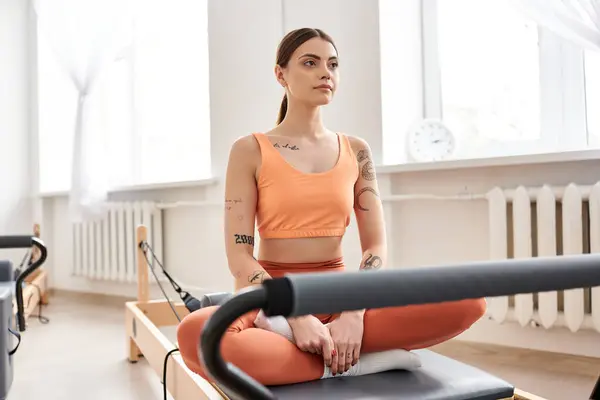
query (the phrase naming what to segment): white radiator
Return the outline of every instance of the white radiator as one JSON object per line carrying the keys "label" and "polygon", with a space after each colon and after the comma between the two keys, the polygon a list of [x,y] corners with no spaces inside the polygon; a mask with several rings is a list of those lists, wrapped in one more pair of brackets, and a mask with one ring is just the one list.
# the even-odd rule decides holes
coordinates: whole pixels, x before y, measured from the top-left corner
{"label": "white radiator", "polygon": [[[122,282],[137,282],[137,254],[136,229],[138,225],[143,224],[148,228],[148,236],[147,240],[159,261],[163,263],[163,240],[162,217],[161,209],[153,202],[115,202],[108,204],[109,211],[104,219],[100,221],[79,223],[73,224],[73,275],[99,280]],[[153,262],[152,255],[148,251],[148,259]]]}
{"label": "white radiator", "polygon": [[[488,193],[490,241],[490,255],[491,259],[522,258],[568,254],[595,253],[600,250],[600,182],[592,186],[580,186],[573,184],[563,187],[552,187],[546,186],[535,188],[521,186],[515,189],[505,189],[495,188]],[[488,312],[492,319],[500,323],[507,321],[516,321],[522,326],[533,324],[549,329],[556,327],[567,327],[572,333],[584,329],[594,329],[600,333],[600,288],[587,288],[555,292],[550,292],[502,297],[488,299]]]}

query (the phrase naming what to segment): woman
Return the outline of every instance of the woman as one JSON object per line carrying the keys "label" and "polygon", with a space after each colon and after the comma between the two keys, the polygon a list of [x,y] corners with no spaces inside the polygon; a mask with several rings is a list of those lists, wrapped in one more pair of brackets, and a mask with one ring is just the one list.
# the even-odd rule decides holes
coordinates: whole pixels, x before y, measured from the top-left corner
{"label": "woman", "polygon": [[[279,45],[275,70],[276,79],[285,91],[276,127],[269,132],[252,134],[238,139],[232,146],[226,175],[225,202],[225,235],[228,264],[235,281],[236,290],[290,273],[343,271],[342,238],[354,210],[363,254],[360,270],[384,269],[386,262],[386,244],[383,211],[369,145],[362,139],[330,131],[323,124],[319,108],[331,102],[339,84],[338,53],[332,39],[321,30],[304,28],[289,32]],[[311,315],[290,319],[274,328],[256,311],[242,317],[231,326],[222,341],[222,356],[264,385],[290,384],[340,375],[364,374],[402,367],[394,364],[401,358],[396,352],[428,347],[452,338],[466,330],[484,314],[486,302],[482,299],[403,307],[345,312],[338,315]],[[198,343],[203,326],[216,307],[198,310],[187,316],[178,327],[178,340],[182,357],[189,368],[209,380],[198,355]],[[253,257],[255,221],[261,238],[258,260]]]}

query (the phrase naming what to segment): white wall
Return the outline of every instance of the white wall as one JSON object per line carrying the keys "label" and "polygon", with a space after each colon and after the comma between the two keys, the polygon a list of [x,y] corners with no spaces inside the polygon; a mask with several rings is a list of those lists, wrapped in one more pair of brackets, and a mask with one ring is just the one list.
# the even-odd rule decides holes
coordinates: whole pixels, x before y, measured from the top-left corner
{"label": "white wall", "polygon": [[[342,87],[333,105],[326,110],[326,121],[330,128],[361,136],[370,142],[378,165],[382,160],[381,125],[381,102],[377,2],[360,0],[330,0],[326,2],[281,0],[248,1],[244,0],[212,0],[209,5],[212,147],[212,161],[217,180],[216,184],[173,189],[159,189],[112,193],[113,200],[144,199],[163,201],[222,201],[222,176],[230,145],[236,138],[254,131],[268,130],[273,126],[283,92],[275,82],[273,72],[276,46],[285,31],[302,26],[321,27],[333,36],[341,54]],[[488,255],[487,211],[485,202],[422,201],[416,200],[386,205],[392,267],[447,263],[486,259]],[[579,183],[587,184],[596,182],[600,161],[574,162],[384,173],[378,174],[383,188],[388,187],[393,194],[436,194],[483,193],[495,185],[505,186]],[[221,206],[172,208],[164,211],[165,239],[164,263],[180,282],[203,291],[230,290],[232,286],[225,258]],[[45,197],[43,230],[51,251],[48,265],[52,272],[52,284],[55,288],[134,296],[136,286],[92,281],[71,276],[71,233],[66,212],[67,200],[64,196]],[[509,342],[530,347],[552,348],[556,333],[524,340],[532,331],[508,326],[503,333]],[[345,257],[349,269],[357,269],[361,254],[355,224],[353,223],[344,241]],[[476,331],[470,340],[485,340],[491,333],[484,320],[481,331]],[[492,325],[493,333],[502,330]]]}
{"label": "white wall", "polygon": [[[29,10],[27,1],[19,0],[1,0],[0,5],[0,235],[32,234],[32,211],[30,198],[31,186],[30,161],[30,131],[29,96],[30,90],[29,47]],[[24,254],[24,250],[0,250],[0,259],[12,259],[15,264],[19,263]]]}

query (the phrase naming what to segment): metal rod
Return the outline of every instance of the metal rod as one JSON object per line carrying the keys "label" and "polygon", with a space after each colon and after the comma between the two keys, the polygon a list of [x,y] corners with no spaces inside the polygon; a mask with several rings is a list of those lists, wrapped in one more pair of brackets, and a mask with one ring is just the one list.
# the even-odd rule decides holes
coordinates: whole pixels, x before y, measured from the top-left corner
{"label": "metal rod", "polygon": [[600,286],[600,254],[583,254],[532,258],[473,262],[465,264],[443,266],[389,269],[377,271],[344,272],[336,273],[289,274],[282,278],[265,281],[268,296],[265,314],[269,316],[282,315],[286,317],[310,314],[333,313],[357,309],[395,307],[416,304],[435,303],[460,300],[592,287]]}

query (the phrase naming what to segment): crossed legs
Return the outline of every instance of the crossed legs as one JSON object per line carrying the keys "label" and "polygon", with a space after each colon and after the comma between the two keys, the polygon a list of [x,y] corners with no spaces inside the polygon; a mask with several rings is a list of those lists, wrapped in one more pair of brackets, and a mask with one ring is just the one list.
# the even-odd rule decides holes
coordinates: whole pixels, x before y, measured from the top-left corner
{"label": "crossed legs", "polygon": [[[443,342],[461,334],[484,315],[486,306],[484,299],[366,310],[364,318],[364,330],[361,350],[362,354],[397,349],[412,350],[426,348]],[[283,385],[304,382],[323,378],[325,368],[322,356],[302,351],[293,343],[281,335],[267,330],[256,328],[253,323],[259,311],[253,311],[241,317],[232,324],[223,337],[221,350],[224,360],[230,362],[264,385]],[[198,349],[201,332],[205,323],[217,307],[201,309],[185,317],[178,327],[177,336],[180,352],[184,361],[189,368],[204,378],[210,380],[199,358]]]}

